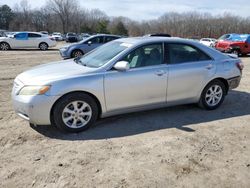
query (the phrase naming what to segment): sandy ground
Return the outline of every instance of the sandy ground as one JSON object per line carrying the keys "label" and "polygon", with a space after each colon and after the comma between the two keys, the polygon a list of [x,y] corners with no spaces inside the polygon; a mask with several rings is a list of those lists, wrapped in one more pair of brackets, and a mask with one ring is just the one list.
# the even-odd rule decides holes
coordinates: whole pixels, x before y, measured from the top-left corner
{"label": "sandy ground", "polygon": [[61,59],[58,50],[52,49],[45,52],[37,50],[20,50],[0,52],[0,181],[0,187],[71,187],[193,187],[209,187],[213,188],[218,187],[228,188],[233,187],[250,188],[250,57],[242,58],[245,64],[244,75],[240,87],[229,93],[222,107],[215,111],[205,111],[198,108],[194,105],[187,105],[125,115],[105,119],[100,121],[92,128],[86,132],[78,134],[63,134],[50,126],[44,126],[30,127],[28,123],[15,115],[12,109],[10,94],[14,78],[18,74],[32,66]]}

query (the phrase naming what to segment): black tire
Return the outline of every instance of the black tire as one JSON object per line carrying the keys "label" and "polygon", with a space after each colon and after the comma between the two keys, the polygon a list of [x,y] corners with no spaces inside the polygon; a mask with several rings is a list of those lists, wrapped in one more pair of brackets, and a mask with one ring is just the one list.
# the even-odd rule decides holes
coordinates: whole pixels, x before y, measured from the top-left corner
{"label": "black tire", "polygon": [[234,49],[234,51],[233,49],[231,53],[234,54],[238,56],[240,56],[240,51],[238,49]]}
{"label": "black tire", "polygon": [[[205,109],[208,110],[214,110],[218,108],[223,102],[225,98],[226,92],[227,94],[226,87],[223,82],[222,82],[219,80],[213,80],[215,81],[211,81],[204,89],[202,93],[198,104],[199,104],[200,107]],[[210,105],[208,101],[210,98],[206,96],[208,96],[210,92],[209,89],[213,87],[215,88],[215,86],[219,86],[221,89],[221,95],[218,94],[218,95],[214,93],[213,94],[211,93],[212,96],[214,96],[216,95],[217,98],[219,96],[220,99],[216,99],[214,100],[219,100],[212,105],[211,103]],[[214,99],[211,101],[212,102]],[[221,96],[221,99],[220,97]]]}
{"label": "black tire", "polygon": [[0,50],[5,51],[10,50],[10,45],[8,43],[4,42],[0,43]]}
{"label": "black tire", "polygon": [[80,50],[74,50],[71,55],[72,58],[75,58],[83,56],[85,54]]}
{"label": "black tire", "polygon": [[[70,94],[69,94],[60,99],[55,105],[53,109],[52,116],[53,119],[56,127],[60,129],[61,131],[65,132],[76,133],[87,130],[90,126],[94,124],[98,117],[99,109],[98,111],[98,106],[95,100],[90,96],[84,93],[78,92]],[[80,117],[80,112],[79,108],[74,110],[74,106],[72,104],[73,102],[77,102],[77,105],[82,103],[81,102],[90,106],[86,107],[85,114],[87,110],[92,112],[91,117],[87,117],[87,122],[84,126],[80,126],[78,127],[77,123],[82,121],[80,119],[84,117]],[[65,109],[69,110],[68,106],[70,107],[71,104],[73,107],[72,111],[79,110],[76,116],[76,112],[75,114],[68,114],[64,111]],[[74,126],[73,122],[76,121],[75,127],[71,127]],[[69,118],[69,119],[65,124],[65,119],[66,119]],[[68,115],[67,117],[63,116]],[[83,110],[82,111],[84,114]]]}
{"label": "black tire", "polygon": [[48,50],[48,46],[49,47],[47,43],[43,42],[39,44],[39,46],[40,50],[44,51]]}

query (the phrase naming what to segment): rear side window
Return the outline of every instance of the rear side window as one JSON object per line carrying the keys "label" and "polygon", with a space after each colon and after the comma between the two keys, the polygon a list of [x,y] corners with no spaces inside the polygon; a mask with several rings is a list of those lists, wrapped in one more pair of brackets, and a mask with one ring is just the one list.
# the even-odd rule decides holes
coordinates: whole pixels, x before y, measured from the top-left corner
{"label": "rear side window", "polygon": [[109,42],[113,40],[116,40],[117,38],[118,37],[108,36],[106,37],[105,38],[105,42]]}
{"label": "rear side window", "polygon": [[189,45],[183,44],[168,44],[168,55],[169,53],[170,64],[176,64],[183,63],[194,62],[210,60],[212,59],[206,54],[199,49],[198,49],[195,47]]}
{"label": "rear side window", "polygon": [[28,36],[27,33],[19,33],[15,35],[15,39],[20,40],[27,40]]}
{"label": "rear side window", "polygon": [[94,44],[103,43],[104,41],[103,37],[104,38],[103,36],[100,37],[95,37],[89,40],[89,42],[90,40],[92,44]]}
{"label": "rear side window", "polygon": [[36,38],[41,37],[41,35],[33,33],[28,33],[28,37],[31,38]]}

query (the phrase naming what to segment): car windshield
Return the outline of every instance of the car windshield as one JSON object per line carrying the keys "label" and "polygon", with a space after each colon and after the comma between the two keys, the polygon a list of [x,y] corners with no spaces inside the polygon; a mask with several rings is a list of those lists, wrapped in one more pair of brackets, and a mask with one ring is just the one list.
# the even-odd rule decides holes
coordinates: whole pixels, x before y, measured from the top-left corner
{"label": "car windshield", "polygon": [[102,66],[108,62],[113,58],[126,49],[131,46],[131,44],[115,41],[106,44],[98,48],[87,54],[81,58],[77,61],[76,62],[81,64],[85,66],[97,68]]}
{"label": "car windshield", "polygon": [[220,38],[221,40],[234,41],[234,42],[237,41],[246,41],[249,35],[245,34],[240,34],[242,35],[238,34],[233,34],[231,35],[224,35]]}

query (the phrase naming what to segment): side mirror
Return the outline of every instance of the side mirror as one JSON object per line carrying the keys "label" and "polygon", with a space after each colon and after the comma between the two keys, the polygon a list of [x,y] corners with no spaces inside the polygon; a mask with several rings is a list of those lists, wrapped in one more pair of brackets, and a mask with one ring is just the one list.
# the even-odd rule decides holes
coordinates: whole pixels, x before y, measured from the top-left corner
{"label": "side mirror", "polygon": [[125,71],[129,70],[129,63],[126,61],[120,61],[118,62],[114,65],[114,68],[119,71]]}
{"label": "side mirror", "polygon": [[88,41],[88,42],[89,47],[92,43],[91,41]]}

